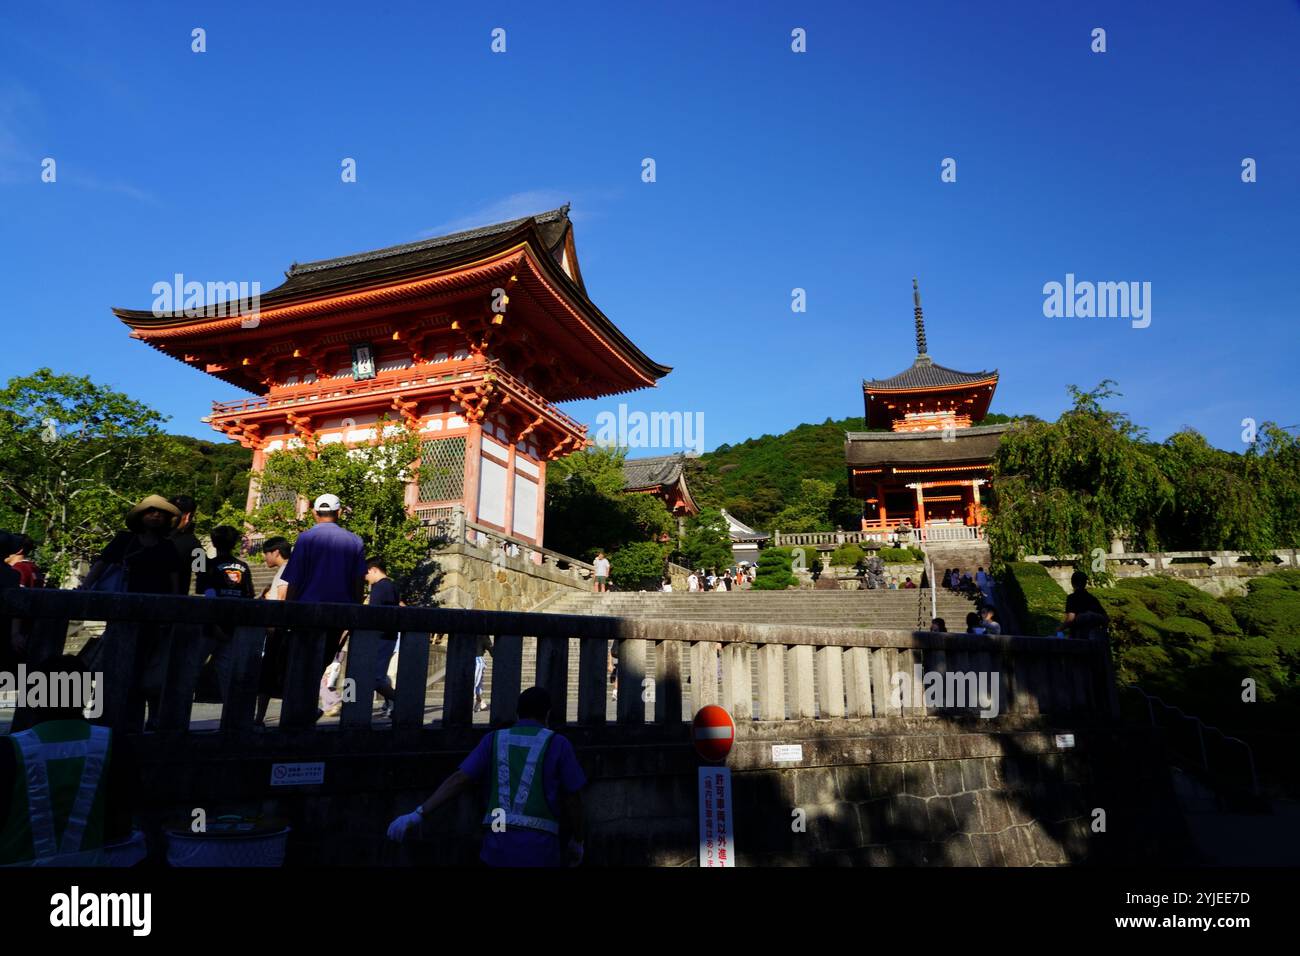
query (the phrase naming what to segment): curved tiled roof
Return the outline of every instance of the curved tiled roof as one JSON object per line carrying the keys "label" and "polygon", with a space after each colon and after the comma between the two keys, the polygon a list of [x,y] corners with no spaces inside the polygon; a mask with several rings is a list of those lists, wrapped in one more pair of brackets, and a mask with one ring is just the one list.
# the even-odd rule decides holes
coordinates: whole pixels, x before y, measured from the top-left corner
{"label": "curved tiled roof", "polygon": [[998,375],[997,371],[964,372],[935,364],[928,360],[928,356],[921,356],[917,362],[902,372],[887,379],[863,380],[864,389],[915,389],[953,386],[977,383],[996,379]]}
{"label": "curved tiled roof", "polygon": [[683,474],[685,455],[682,451],[672,455],[635,459],[625,459],[622,465],[625,490],[641,490],[674,484]]}
{"label": "curved tiled roof", "polygon": [[988,462],[996,452],[1002,434],[1013,426],[1006,424],[957,428],[947,442],[939,431],[913,432],[847,432],[845,445],[846,463],[851,466],[960,464],[966,462]]}

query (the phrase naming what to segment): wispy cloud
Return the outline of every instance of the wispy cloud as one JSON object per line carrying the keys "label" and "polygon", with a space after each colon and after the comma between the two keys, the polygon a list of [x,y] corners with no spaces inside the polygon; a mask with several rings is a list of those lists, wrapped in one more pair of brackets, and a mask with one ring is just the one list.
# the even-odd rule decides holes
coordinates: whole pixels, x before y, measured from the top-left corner
{"label": "wispy cloud", "polygon": [[513,194],[481,206],[463,216],[439,224],[420,233],[420,239],[472,229],[478,227],[525,217],[562,206],[569,199],[556,190],[532,190]]}
{"label": "wispy cloud", "polygon": [[[46,157],[28,144],[37,137],[25,131],[40,124],[39,98],[29,89],[16,83],[0,88],[0,185],[27,185],[41,181],[42,162]],[[163,205],[156,196],[121,179],[102,177],[65,164],[56,154],[53,158],[58,162],[58,183],[100,192],[119,194],[136,201],[159,206]]]}
{"label": "wispy cloud", "polygon": [[570,219],[579,223],[598,217],[598,207],[618,195],[617,190],[584,190],[578,193],[549,189],[538,189],[515,193],[482,205],[462,216],[441,223],[421,232],[419,238],[428,238],[521,218],[550,210],[571,202]]}

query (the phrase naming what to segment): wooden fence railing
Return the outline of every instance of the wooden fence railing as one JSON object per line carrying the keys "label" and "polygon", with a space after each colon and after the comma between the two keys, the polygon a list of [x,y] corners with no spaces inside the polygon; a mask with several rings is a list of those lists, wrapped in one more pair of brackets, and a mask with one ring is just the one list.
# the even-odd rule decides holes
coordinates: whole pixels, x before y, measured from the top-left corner
{"label": "wooden fence railing", "polygon": [[[693,710],[708,702],[726,705],[742,729],[748,720],[949,716],[958,713],[947,702],[927,703],[915,672],[986,674],[998,690],[998,715],[1117,715],[1119,707],[1106,643],[1034,637],[978,636],[885,630],[640,619],[429,608],[401,608],[14,589],[0,592],[0,615],[27,619],[35,634],[27,654],[32,665],[63,650],[69,621],[107,621],[97,691],[106,724],[132,732],[140,728],[132,709],[138,647],[143,641],[164,640],[168,649],[158,731],[187,732],[200,669],[211,648],[212,629],[220,627],[233,643],[234,663],[223,696],[221,731],[235,735],[251,733],[265,628],[289,628],[292,638],[279,727],[289,731],[313,728],[326,633],[346,629],[351,632],[348,676],[356,681],[357,699],[344,703],[339,724],[345,729],[370,727],[379,640],[384,632],[403,632],[393,726],[400,729],[426,726],[427,707],[439,708],[441,728],[469,728],[473,718],[473,679],[477,634],[495,637],[490,703],[493,724],[510,723],[521,684],[525,636],[536,640],[535,683],[551,691],[557,723],[567,713],[571,686],[576,686],[576,723],[585,727],[607,723],[607,642],[619,640],[620,692],[614,724],[672,726],[676,733]],[[447,635],[444,681],[430,686],[426,683],[430,635]],[[571,681],[570,639],[577,639],[576,684]],[[637,690],[646,686],[654,678],[653,708]],[[895,690],[906,685],[909,699],[900,702]]]}

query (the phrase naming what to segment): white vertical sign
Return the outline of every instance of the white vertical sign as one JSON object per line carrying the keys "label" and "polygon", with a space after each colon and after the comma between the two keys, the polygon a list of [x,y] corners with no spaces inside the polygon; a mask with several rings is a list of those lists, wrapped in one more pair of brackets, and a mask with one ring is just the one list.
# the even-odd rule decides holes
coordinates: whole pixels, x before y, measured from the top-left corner
{"label": "white vertical sign", "polygon": [[700,766],[699,771],[699,819],[700,823],[699,862],[700,867],[735,867],[733,811],[730,770],[721,766]]}

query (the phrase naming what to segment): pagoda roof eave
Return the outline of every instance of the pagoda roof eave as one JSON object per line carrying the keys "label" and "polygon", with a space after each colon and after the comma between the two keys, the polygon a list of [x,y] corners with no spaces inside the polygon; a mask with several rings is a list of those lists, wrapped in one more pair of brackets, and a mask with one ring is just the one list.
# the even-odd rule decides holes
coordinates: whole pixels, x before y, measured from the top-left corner
{"label": "pagoda roof eave", "polygon": [[1014,423],[960,428],[949,434],[947,440],[939,430],[919,432],[845,432],[845,462],[851,467],[928,466],[979,464],[991,462],[1003,434],[1014,427]]}
{"label": "pagoda roof eave", "polygon": [[[999,376],[997,369],[977,372],[962,372],[935,365],[929,366],[914,366],[888,379],[862,381],[864,392],[897,394],[906,393],[918,393],[959,390],[997,384]],[[923,370],[931,371],[928,375]]]}
{"label": "pagoda roof eave", "polygon": [[[427,286],[437,282],[440,294],[452,294],[464,275],[464,284],[487,282],[483,270],[517,269],[526,260],[546,297],[556,300],[553,305],[570,313],[621,360],[627,371],[616,378],[629,377],[638,383],[624,388],[604,388],[579,395],[556,395],[555,402],[617,395],[653,385],[673,368],[650,360],[587,296],[584,290],[546,251],[535,225],[530,221],[492,242],[491,249],[479,247],[487,255],[474,263],[445,263],[445,269],[431,274],[426,263],[418,275],[403,275],[408,284],[416,280]],[[170,355],[169,351],[159,345],[160,340],[178,343],[194,336],[210,335],[241,326],[245,318],[238,315],[218,317],[191,317],[172,313],[162,316],[138,310],[112,308],[115,315],[133,330],[131,335]],[[296,296],[292,302],[275,298],[275,290],[260,298],[257,328],[264,329],[308,313],[320,321],[330,310],[320,288],[312,294]],[[350,286],[345,294],[340,287],[332,290],[333,294],[369,298],[391,289],[397,277],[389,274],[363,287]],[[266,392],[235,371],[208,373],[254,395]],[[471,277],[465,272],[472,267],[476,273]]]}
{"label": "pagoda roof eave", "polygon": [[[494,253],[518,245],[521,240],[531,240],[535,247],[550,255],[558,243],[548,243],[541,235],[536,220],[555,215],[558,210],[494,226],[368,252],[292,265],[286,272],[284,282],[259,296],[260,306],[274,308],[312,302],[348,291],[361,292],[390,285],[413,277],[453,271],[456,266],[492,258]],[[165,314],[114,307],[113,313],[134,329],[169,328],[196,324],[196,318],[185,315],[182,308]],[[328,275],[333,270],[341,270],[333,276]]]}
{"label": "pagoda roof eave", "polygon": [[[272,323],[278,312],[315,304],[337,296],[368,293],[420,279],[453,278],[460,271],[495,260],[518,249],[527,249],[529,262],[545,274],[552,291],[592,324],[598,335],[614,345],[649,384],[670,373],[673,368],[650,360],[590,299],[582,282],[567,275],[554,253],[571,251],[571,226],[565,208],[498,225],[371,252],[295,265],[286,275],[286,282],[258,297],[259,326]],[[112,307],[112,312],[140,338],[181,338],[239,326],[244,317],[236,315],[218,318],[185,316],[183,309],[159,315],[151,311]],[[335,281],[311,279],[335,269],[346,270]],[[569,264],[575,276],[581,276],[574,253]],[[550,240],[541,233],[544,225],[552,230]]]}

